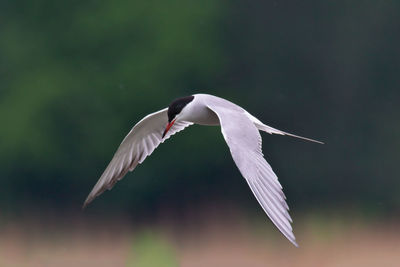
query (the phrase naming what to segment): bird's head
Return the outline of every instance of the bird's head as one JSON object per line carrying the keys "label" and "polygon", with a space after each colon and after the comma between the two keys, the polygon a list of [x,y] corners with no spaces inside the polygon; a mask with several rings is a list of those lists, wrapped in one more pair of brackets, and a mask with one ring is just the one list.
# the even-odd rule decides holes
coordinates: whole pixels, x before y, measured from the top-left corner
{"label": "bird's head", "polygon": [[179,122],[179,119],[184,112],[184,108],[191,102],[193,101],[194,97],[195,96],[188,96],[176,99],[169,105],[167,115],[168,113],[168,123],[166,127],[162,136],[163,139],[169,130],[178,119]]}

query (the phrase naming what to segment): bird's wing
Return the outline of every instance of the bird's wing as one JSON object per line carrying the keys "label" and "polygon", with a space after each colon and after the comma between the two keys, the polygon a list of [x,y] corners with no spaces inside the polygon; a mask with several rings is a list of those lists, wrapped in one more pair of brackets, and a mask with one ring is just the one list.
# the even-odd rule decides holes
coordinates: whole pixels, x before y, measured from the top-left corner
{"label": "bird's wing", "polygon": [[158,145],[174,134],[182,130],[193,123],[189,122],[175,122],[163,139],[162,136],[164,130],[168,122],[167,108],[166,108],[159,111],[149,114],[136,124],[124,139],[117,150],[109,164],[92,190],[88,196],[83,206],[86,207],[91,201],[102,193],[107,189],[110,190],[116,182],[122,179],[128,171],[133,171],[136,166],[144,161],[146,157],[150,155]]}
{"label": "bird's wing", "polygon": [[277,177],[270,166],[264,158],[262,152],[261,144],[262,140],[258,130],[246,114],[244,110],[232,108],[230,105],[225,106],[223,103],[213,102],[210,101],[207,105],[209,109],[216,113],[220,121],[222,133],[232,155],[233,159],[241,173],[246,180],[257,200],[267,215],[282,233],[296,246],[297,246],[291,225],[292,220],[288,212],[289,208],[285,200],[286,198]]}

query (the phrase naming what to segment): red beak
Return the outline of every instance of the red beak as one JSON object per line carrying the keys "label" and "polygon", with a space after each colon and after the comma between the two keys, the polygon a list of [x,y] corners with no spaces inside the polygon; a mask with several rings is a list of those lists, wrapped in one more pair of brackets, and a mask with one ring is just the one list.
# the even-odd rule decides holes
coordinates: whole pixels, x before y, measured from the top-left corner
{"label": "red beak", "polygon": [[175,118],[174,120],[169,123],[168,123],[162,136],[163,139],[169,130],[173,125],[175,121]]}

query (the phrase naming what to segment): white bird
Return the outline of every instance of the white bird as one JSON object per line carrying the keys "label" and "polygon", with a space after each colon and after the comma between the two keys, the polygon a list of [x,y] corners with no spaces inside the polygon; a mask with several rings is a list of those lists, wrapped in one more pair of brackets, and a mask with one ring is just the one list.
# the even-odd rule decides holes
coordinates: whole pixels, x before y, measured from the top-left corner
{"label": "white bird", "polygon": [[193,124],[208,125],[220,125],[223,136],[229,148],[234,161],[260,205],[271,220],[289,241],[298,247],[291,226],[292,220],[288,212],[289,208],[285,200],[286,198],[276,175],[263,156],[262,149],[262,141],[259,130],[272,134],[286,135],[322,144],[322,142],[284,132],[266,125],[239,106],[227,100],[207,94],[196,94],[191,96],[176,99],[166,108],[148,115],[135,125],[121,143],[114,156],[85,201],[83,207],[87,206],[91,201],[106,190],[110,190],[116,182],[123,178],[128,171],[132,171],[150,155],[158,145],[174,134]]}

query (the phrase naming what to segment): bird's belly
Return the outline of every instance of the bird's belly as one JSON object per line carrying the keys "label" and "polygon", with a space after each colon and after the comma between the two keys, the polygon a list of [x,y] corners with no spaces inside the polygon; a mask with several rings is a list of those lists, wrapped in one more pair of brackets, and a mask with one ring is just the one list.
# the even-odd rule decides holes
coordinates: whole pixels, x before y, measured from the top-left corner
{"label": "bird's belly", "polygon": [[200,107],[198,107],[191,115],[190,121],[196,124],[202,125],[215,126],[220,125],[219,119],[215,113],[208,108],[204,106]]}

